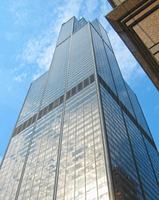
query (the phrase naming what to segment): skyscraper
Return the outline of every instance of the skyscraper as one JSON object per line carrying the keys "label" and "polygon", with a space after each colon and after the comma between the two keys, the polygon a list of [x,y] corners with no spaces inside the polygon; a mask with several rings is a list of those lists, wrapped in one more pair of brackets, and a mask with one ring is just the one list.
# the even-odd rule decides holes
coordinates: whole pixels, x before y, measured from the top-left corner
{"label": "skyscraper", "polygon": [[0,200],[85,200],[155,200],[159,199],[159,155],[153,139],[136,96],[122,77],[109,40],[105,31],[97,19],[90,23],[83,18],[78,20],[74,17],[62,25],[49,71],[44,74],[32,83],[29,90],[14,130],[0,170]]}
{"label": "skyscraper", "polygon": [[106,17],[112,25],[113,27],[122,39],[133,54],[137,59],[146,73],[153,82],[159,91],[159,0],[108,0],[114,8]]}

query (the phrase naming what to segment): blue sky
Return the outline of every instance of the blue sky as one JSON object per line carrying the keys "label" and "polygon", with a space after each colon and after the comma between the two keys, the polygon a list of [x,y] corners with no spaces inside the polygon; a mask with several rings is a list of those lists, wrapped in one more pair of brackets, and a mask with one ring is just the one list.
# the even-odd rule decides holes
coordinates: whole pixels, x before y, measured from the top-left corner
{"label": "blue sky", "polygon": [[50,64],[58,34],[61,24],[73,16],[79,17],[83,16],[88,20],[99,19],[107,31],[119,63],[120,68],[124,77],[132,88],[136,93],[138,97],[153,135],[157,145],[159,148],[159,96],[157,90],[153,85],[131,54],[107,22],[104,16],[111,8],[106,0],[50,0],[46,1],[40,0],[2,0],[0,7],[0,11],[1,15],[0,20],[0,69],[0,145],[0,159],[2,158],[19,113],[23,102],[31,81],[38,77],[48,69]]}

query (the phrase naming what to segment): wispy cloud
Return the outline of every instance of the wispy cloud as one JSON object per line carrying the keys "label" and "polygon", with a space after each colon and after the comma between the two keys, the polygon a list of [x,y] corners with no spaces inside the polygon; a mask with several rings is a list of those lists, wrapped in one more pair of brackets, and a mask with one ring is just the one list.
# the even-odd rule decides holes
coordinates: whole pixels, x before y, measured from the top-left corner
{"label": "wispy cloud", "polygon": [[29,64],[36,65],[42,72],[47,70],[49,67],[51,60],[55,44],[54,33],[52,30],[53,29],[48,28],[48,30],[44,32],[39,36],[38,36],[35,38],[29,39],[24,46],[22,51],[17,57],[17,59],[26,64]]}
{"label": "wispy cloud", "polygon": [[27,74],[26,73],[22,73],[22,74],[17,75],[14,77],[14,81],[18,82],[19,83],[20,83],[25,80],[25,79],[27,76]]}
{"label": "wispy cloud", "polygon": [[28,16],[29,18],[28,11],[28,1],[26,0],[13,0],[15,1],[10,1],[9,4],[10,11],[14,19],[14,23],[18,25],[22,25],[26,23],[27,20],[28,22]]}

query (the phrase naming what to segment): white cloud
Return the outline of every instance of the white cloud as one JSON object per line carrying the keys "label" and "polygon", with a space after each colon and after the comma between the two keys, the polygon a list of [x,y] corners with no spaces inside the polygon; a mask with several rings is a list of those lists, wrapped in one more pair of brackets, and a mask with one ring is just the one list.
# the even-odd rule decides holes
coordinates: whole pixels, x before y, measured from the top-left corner
{"label": "white cloud", "polygon": [[22,73],[22,74],[17,75],[14,77],[14,81],[21,83],[23,81],[24,81],[27,76],[27,74],[26,73]]}
{"label": "white cloud", "polygon": [[89,20],[90,19],[95,17],[95,13],[97,8],[99,9],[99,1],[97,0],[89,0],[85,1],[85,7],[84,14],[87,16],[89,16]]}
{"label": "white cloud", "polygon": [[29,2],[26,0],[13,0],[15,1],[10,1],[9,4],[10,12],[11,12],[14,19],[14,23],[18,25],[22,25],[25,24],[25,23],[28,19],[28,12],[27,7]]}
{"label": "white cloud", "polygon": [[52,29],[47,29],[49,30],[36,38],[31,39],[28,41],[27,41],[21,54],[19,56],[18,54],[18,59],[19,59],[27,64],[32,64],[36,65],[39,69],[41,72],[48,70],[51,60],[55,44],[54,35]]}
{"label": "white cloud", "polygon": [[[61,6],[57,7],[57,18],[56,22],[58,22],[58,26],[60,27],[63,22],[65,22],[73,16],[77,16],[78,17],[80,10],[81,7],[83,2],[85,1],[83,0],[65,0]],[[57,27],[57,24],[56,25]]]}

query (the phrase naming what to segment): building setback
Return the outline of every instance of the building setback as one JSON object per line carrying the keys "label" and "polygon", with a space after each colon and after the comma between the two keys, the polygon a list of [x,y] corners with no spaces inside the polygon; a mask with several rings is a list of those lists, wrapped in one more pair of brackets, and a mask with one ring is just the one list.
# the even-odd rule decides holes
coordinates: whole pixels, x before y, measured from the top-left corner
{"label": "building setback", "polygon": [[106,17],[113,27],[139,62],[144,70],[152,81],[159,91],[159,0],[108,0],[115,9],[109,13]]}
{"label": "building setback", "polygon": [[0,169],[0,200],[7,200],[102,200],[155,200],[159,199],[159,154],[136,96],[123,78],[120,71],[109,40],[105,31],[97,19],[92,22],[88,22],[82,17],[79,21],[74,17],[62,25],[54,53],[50,69],[44,74],[36,80],[32,82],[18,119]]}

